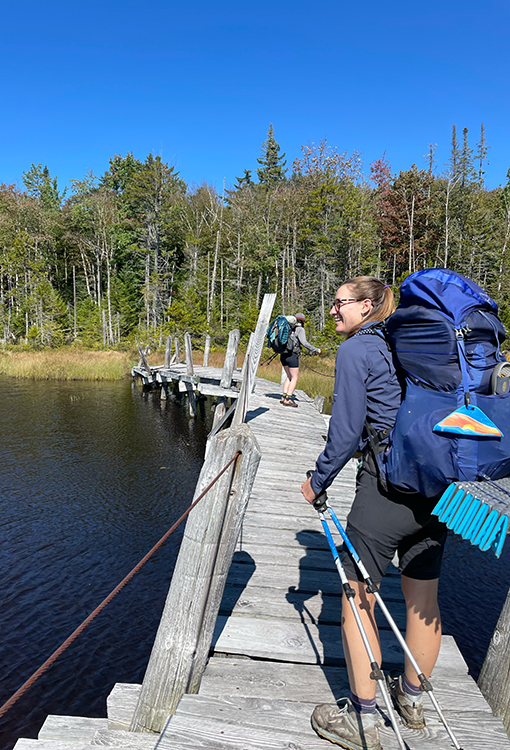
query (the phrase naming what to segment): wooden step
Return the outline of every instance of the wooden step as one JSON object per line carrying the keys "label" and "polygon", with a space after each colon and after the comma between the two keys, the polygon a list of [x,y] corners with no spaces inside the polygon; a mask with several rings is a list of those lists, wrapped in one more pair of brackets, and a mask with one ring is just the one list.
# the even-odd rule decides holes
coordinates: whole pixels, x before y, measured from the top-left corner
{"label": "wooden step", "polygon": [[88,718],[73,716],[48,715],[38,734],[38,740],[58,740],[70,742],[79,742],[90,741],[98,730],[107,728],[109,721],[105,718]]}
{"label": "wooden step", "polygon": [[160,735],[155,733],[136,733],[125,730],[100,729],[96,734],[92,742],[92,746],[111,747],[121,747],[127,750],[155,750],[159,747]]}
{"label": "wooden step", "polygon": [[[343,668],[311,665],[283,664],[274,662],[229,659],[212,657],[209,663],[198,694],[203,697],[243,697],[299,701],[313,706],[320,703],[331,703],[349,694],[347,670]],[[490,708],[480,693],[474,680],[467,675],[460,660],[450,660],[446,654],[443,658],[444,666],[439,665],[432,677],[434,693],[441,708],[463,712],[478,711],[491,713]],[[426,696],[423,703],[427,712],[435,710]]]}
{"label": "wooden step", "polygon": [[[296,729],[286,716],[277,713],[271,720],[280,728],[246,726],[223,719],[213,719],[202,716],[177,714],[170,719],[160,739],[157,750],[171,750],[177,742],[179,747],[204,748],[211,750],[284,750],[325,750],[325,741],[317,736],[309,724],[309,711],[306,705],[295,704],[304,714]],[[444,714],[464,748],[483,748],[487,750],[509,750],[510,744],[501,721],[482,712],[458,713],[449,711]],[[411,750],[444,750],[451,745],[446,731],[436,716],[429,716],[427,727],[422,730],[412,730],[402,726],[401,732]],[[392,728],[385,725],[380,729],[383,750],[397,750],[398,744]],[[272,721],[266,716],[266,726]]]}
{"label": "wooden step", "polygon": [[129,730],[131,722],[141,690],[141,684],[120,683],[116,683],[107,698],[107,706],[108,728],[114,730]]}
{"label": "wooden step", "polygon": [[[16,743],[13,750],[91,750],[91,746],[90,741],[75,742],[66,740],[46,740],[19,738]],[[110,748],[103,748],[103,750],[110,750]]]}

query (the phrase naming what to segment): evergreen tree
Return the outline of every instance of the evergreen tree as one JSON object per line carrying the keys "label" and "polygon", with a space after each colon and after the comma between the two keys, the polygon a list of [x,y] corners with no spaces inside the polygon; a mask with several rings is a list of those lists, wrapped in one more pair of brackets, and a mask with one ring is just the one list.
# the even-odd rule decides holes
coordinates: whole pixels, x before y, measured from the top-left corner
{"label": "evergreen tree", "polygon": [[23,173],[23,181],[27,190],[28,194],[33,196],[39,199],[43,207],[48,210],[58,210],[65,195],[65,189],[62,194],[58,191],[57,177],[51,179],[48,167],[41,164],[36,165],[32,164],[30,170]]}
{"label": "evergreen tree", "polygon": [[266,139],[262,145],[262,157],[257,159],[261,167],[257,172],[260,183],[265,185],[267,189],[272,188],[286,179],[285,174],[288,170],[284,168],[286,164],[285,153],[280,155],[280,147],[275,138],[272,124],[270,124]]}
{"label": "evergreen tree", "polygon": [[458,178],[460,155],[460,151],[456,131],[456,125],[452,125],[452,130],[451,149],[449,162],[450,168],[450,178],[453,182]]}
{"label": "evergreen tree", "polygon": [[489,147],[487,145],[484,125],[482,122],[480,129],[480,139],[477,145],[477,151],[475,155],[475,158],[478,163],[478,185],[479,189],[482,189],[484,184],[484,162],[487,161],[487,155]]}
{"label": "evergreen tree", "polygon": [[234,190],[239,190],[246,186],[246,187],[250,187],[254,184],[251,178],[251,170],[244,169],[244,177],[235,177],[237,183],[234,187]]}

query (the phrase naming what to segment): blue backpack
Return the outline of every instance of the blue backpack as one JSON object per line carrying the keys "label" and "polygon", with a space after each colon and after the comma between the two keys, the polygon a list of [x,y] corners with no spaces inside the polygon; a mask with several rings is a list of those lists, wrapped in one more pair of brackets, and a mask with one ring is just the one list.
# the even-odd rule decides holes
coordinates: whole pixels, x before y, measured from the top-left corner
{"label": "blue backpack", "polygon": [[294,345],[294,336],[292,328],[289,322],[285,316],[281,315],[275,318],[267,330],[267,347],[272,349],[276,354],[289,353],[293,351]]}
{"label": "blue backpack", "polygon": [[497,314],[497,305],[485,291],[472,281],[447,269],[438,268],[424,270],[411,275],[402,283],[400,301],[396,311],[384,324],[384,334],[405,382],[405,393],[387,448],[375,457],[382,477],[400,489],[419,492],[427,497],[435,497],[454,481],[474,481],[488,476],[495,480],[510,475],[510,390],[499,387],[497,374],[508,365],[499,348],[507,334]]}

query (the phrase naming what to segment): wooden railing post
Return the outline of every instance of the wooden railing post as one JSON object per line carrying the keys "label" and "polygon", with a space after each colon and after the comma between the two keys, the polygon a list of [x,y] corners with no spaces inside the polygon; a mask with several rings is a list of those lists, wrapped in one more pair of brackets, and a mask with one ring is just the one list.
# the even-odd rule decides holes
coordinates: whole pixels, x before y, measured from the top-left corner
{"label": "wooden railing post", "polygon": [[151,373],[151,369],[146,358],[146,354],[148,349],[148,347],[144,350],[138,343],[137,348],[140,359],[140,365],[138,366],[142,366],[150,376]]}
{"label": "wooden railing post", "polygon": [[171,358],[172,340],[172,336],[168,335],[166,342],[165,352],[164,367],[169,369],[170,365]]}
{"label": "wooden railing post", "polygon": [[186,692],[197,692],[207,660],[226,579],[232,560],[246,507],[260,459],[260,449],[247,424],[221,432],[216,435],[201,472],[195,493],[196,499],[236,453],[242,451],[236,462],[226,471],[189,515],[168,595],[131,726],[131,731],[148,732],[160,732],[169,714],[174,713],[181,696]]}
{"label": "wooden railing post", "polygon": [[220,384],[221,388],[231,388],[232,376],[236,361],[237,350],[240,338],[240,331],[237,329],[233,329],[229,334],[227,349]]}
{"label": "wooden railing post", "polygon": [[175,341],[175,358],[176,364],[180,364],[181,363],[180,350],[180,343],[178,338],[176,336]]}
{"label": "wooden railing post", "polygon": [[507,732],[510,732],[510,590],[509,590],[490,643],[478,680],[478,687],[491,707],[494,715],[501,718]]}
{"label": "wooden railing post", "polygon": [[186,374],[192,376],[193,376],[194,372],[193,361],[192,347],[191,336],[187,331],[184,336],[185,346],[186,368]]}
{"label": "wooden railing post", "polygon": [[254,389],[256,380],[255,376],[258,368],[266,335],[276,298],[276,293],[271,294],[265,294],[262,303],[253,339],[251,353],[250,362],[252,389]]}
{"label": "wooden railing post", "polygon": [[206,367],[208,366],[209,356],[210,353],[211,337],[208,333],[205,339],[204,353],[203,358],[203,366]]}

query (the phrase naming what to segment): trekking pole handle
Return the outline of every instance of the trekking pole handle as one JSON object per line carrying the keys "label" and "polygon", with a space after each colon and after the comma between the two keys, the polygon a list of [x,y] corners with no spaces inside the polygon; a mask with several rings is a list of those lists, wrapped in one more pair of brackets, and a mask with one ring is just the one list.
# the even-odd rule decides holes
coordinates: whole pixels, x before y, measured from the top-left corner
{"label": "trekking pole handle", "polygon": [[[324,513],[328,509],[327,500],[327,495],[325,490],[318,494],[312,504],[315,509],[320,513]],[[309,480],[313,475],[314,471],[310,470],[305,474]]]}

